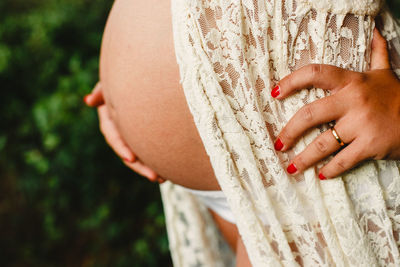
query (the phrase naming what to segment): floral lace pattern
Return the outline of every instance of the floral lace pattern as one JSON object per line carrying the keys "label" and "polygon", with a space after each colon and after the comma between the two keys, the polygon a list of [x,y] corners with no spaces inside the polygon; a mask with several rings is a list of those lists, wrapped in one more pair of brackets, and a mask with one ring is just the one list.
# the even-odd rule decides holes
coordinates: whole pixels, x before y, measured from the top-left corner
{"label": "floral lace pattern", "polygon": [[[326,160],[298,175],[296,179],[286,174],[285,168],[291,157],[300,152],[317,136],[329,127],[322,125],[307,132],[288,153],[277,153],[272,146],[276,136],[296,111],[306,104],[328,95],[327,91],[317,88],[302,90],[280,102],[272,98],[269,91],[284,76],[309,63],[325,63],[356,71],[368,71],[370,58],[372,33],[375,26],[374,18],[382,6],[382,1],[365,0],[361,1],[247,0],[238,1],[184,0],[172,0],[172,9],[175,49],[185,96],[217,178],[233,212],[253,266],[399,266],[400,212],[400,161],[367,161],[336,179],[320,181],[317,176],[317,170]],[[213,223],[205,218],[207,212],[200,212],[202,206],[176,185],[166,183],[161,186],[165,208],[172,255],[175,266],[227,266],[229,254],[210,252],[218,243],[212,234],[207,234],[207,226]],[[380,13],[383,21],[382,33],[389,42],[392,66],[400,76],[400,57],[399,26],[384,8]],[[189,227],[182,222],[183,218],[194,218]],[[191,242],[175,242],[186,238]],[[176,216],[177,210],[186,216]],[[179,201],[173,194],[179,194]],[[198,260],[195,265],[191,259]]]}

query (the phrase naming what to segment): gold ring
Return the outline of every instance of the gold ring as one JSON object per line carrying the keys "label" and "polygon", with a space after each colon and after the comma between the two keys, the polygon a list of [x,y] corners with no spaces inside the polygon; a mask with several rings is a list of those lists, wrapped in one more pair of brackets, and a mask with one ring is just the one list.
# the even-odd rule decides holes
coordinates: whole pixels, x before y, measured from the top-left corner
{"label": "gold ring", "polygon": [[333,126],[330,128],[332,133],[334,137],[337,141],[342,148],[345,144],[341,139],[336,131]]}

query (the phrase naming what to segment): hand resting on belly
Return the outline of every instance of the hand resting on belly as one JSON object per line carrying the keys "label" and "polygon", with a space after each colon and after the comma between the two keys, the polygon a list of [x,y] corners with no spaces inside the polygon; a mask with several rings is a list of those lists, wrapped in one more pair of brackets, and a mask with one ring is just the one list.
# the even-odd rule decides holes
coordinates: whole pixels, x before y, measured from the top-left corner
{"label": "hand resting on belly", "polygon": [[103,38],[100,61],[100,77],[104,98],[111,117],[118,129],[121,136],[127,145],[143,163],[152,169],[162,177],[189,188],[203,190],[220,190],[219,186],[215,178],[213,170],[187,105],[183,90],[179,82],[179,71],[174,52],[169,2],[143,1],[131,1],[121,0],[115,2],[106,26]]}

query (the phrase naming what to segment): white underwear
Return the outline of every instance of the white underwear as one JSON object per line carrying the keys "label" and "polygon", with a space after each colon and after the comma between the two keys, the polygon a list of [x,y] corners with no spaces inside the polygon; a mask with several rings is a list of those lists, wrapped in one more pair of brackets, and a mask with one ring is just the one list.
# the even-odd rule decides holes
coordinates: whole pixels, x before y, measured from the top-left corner
{"label": "white underwear", "polygon": [[191,193],[208,208],[212,210],[218,214],[220,216],[227,221],[231,223],[236,224],[236,222],[233,214],[227,202],[227,200],[224,193],[220,190],[213,191],[199,190],[195,190],[184,187],[182,187],[186,190]]}

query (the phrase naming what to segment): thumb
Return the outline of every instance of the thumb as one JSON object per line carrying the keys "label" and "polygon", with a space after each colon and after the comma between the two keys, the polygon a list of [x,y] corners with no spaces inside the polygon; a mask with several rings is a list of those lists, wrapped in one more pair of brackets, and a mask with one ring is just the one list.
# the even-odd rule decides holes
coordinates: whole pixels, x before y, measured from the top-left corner
{"label": "thumb", "polygon": [[383,36],[382,36],[377,28],[374,28],[374,33],[372,42],[371,63],[371,70],[382,69],[389,69],[391,68],[389,60],[389,56],[387,47],[387,43]]}
{"label": "thumb", "polygon": [[104,104],[104,97],[103,97],[101,84],[102,83],[98,82],[92,92],[84,97],[84,101],[88,106],[95,107],[99,106]]}

